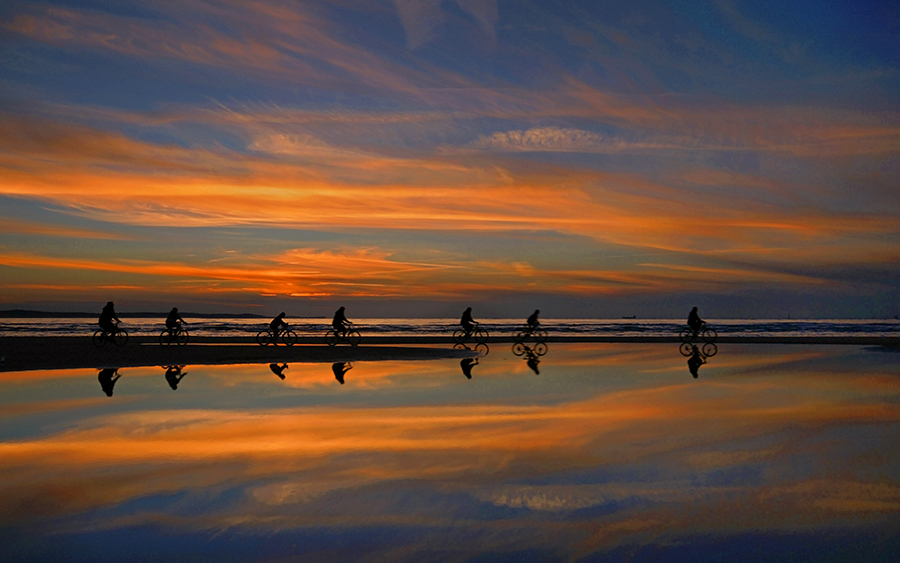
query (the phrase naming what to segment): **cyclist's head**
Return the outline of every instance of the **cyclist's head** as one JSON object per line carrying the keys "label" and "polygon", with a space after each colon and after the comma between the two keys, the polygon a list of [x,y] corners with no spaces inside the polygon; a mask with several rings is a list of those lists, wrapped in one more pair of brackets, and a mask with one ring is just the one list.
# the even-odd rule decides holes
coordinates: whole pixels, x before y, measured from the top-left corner
{"label": "cyclist's head", "polygon": [[339,311],[343,311],[346,309],[344,308],[346,307],[342,306],[337,310]]}
{"label": "cyclist's head", "polygon": [[471,312],[472,308],[473,307],[467,307],[466,312]]}
{"label": "cyclist's head", "polygon": [[111,301],[109,301],[106,306],[109,307],[113,307],[114,305],[115,304]]}
{"label": "cyclist's head", "polygon": [[281,312],[278,316],[278,317],[282,318],[286,316],[286,313],[285,312]]}
{"label": "cyclist's head", "polygon": [[178,312],[178,308],[177,307],[173,307],[172,310],[172,312]]}

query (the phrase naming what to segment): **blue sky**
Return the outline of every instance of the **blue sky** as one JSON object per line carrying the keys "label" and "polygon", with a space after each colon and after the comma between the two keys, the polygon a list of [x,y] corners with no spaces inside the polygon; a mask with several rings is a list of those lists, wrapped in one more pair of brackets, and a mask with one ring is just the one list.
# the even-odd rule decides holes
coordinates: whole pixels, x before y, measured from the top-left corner
{"label": "blue sky", "polygon": [[539,307],[550,316],[679,316],[696,304],[709,316],[891,317],[898,314],[900,134],[900,9],[895,3],[651,2],[521,2],[405,0],[390,2],[212,2],[191,0],[142,2],[138,7],[112,2],[12,2],[0,9],[0,308],[90,309],[113,298],[123,310],[166,309],[320,314],[342,304],[359,314],[432,315],[474,303],[486,314],[506,317]]}

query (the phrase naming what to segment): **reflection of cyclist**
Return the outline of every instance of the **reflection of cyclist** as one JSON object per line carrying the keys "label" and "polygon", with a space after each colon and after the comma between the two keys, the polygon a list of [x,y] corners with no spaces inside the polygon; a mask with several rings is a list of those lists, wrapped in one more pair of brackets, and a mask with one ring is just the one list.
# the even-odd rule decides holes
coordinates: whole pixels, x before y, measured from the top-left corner
{"label": "reflection of cyclist", "polygon": [[697,346],[693,346],[693,351],[691,356],[687,362],[690,372],[694,378],[698,378],[699,374],[698,371],[701,366],[706,363],[705,359],[702,355],[700,350]]}
{"label": "reflection of cyclist", "polygon": [[283,320],[287,313],[282,312],[270,322],[270,329],[273,334],[273,344],[277,346],[277,339],[282,327],[287,328],[287,323]]}
{"label": "reflection of cyclist", "polygon": [[112,301],[110,301],[103,307],[98,323],[102,330],[113,336],[117,331],[116,323],[121,322],[117,316],[114,309],[114,305]]}
{"label": "reflection of cyclist", "polygon": [[166,372],[165,377],[172,390],[177,390],[177,387],[180,382],[187,374],[187,372],[182,373],[183,368],[187,366],[181,365],[176,365],[172,366],[165,366]]}
{"label": "reflection of cyclist", "polygon": [[342,385],[344,384],[344,374],[348,371],[354,367],[348,362],[336,362],[338,363],[333,363],[332,368],[334,374],[337,381]]}
{"label": "reflection of cyclist", "polygon": [[181,326],[181,323],[188,324],[180,315],[178,311],[177,307],[173,307],[168,316],[165,322],[167,328],[170,334],[174,334]]}
{"label": "reflection of cyclist", "polygon": [[705,322],[698,316],[698,307],[693,307],[688,317],[687,322],[688,326],[695,332],[693,333],[698,333]]}
{"label": "reflection of cyclist", "polygon": [[538,365],[540,362],[539,358],[537,354],[531,350],[528,350],[527,355],[526,363],[536,374],[540,374],[538,367]]}
{"label": "reflection of cyclist", "polygon": [[345,336],[350,327],[353,323],[348,320],[345,315],[345,307],[341,306],[335,313],[332,323],[333,328],[335,332]]}
{"label": "reflection of cyclist", "polygon": [[113,394],[113,389],[116,382],[121,376],[121,375],[117,373],[118,368],[107,368],[99,370],[98,379],[102,389],[106,395],[111,397]]}
{"label": "reflection of cyclist", "polygon": [[464,358],[460,363],[462,370],[467,379],[472,379],[472,368],[479,363],[478,358]]}
{"label": "reflection of cyclist", "polygon": [[473,308],[469,307],[464,311],[461,318],[460,323],[467,335],[471,333],[477,325],[478,323],[473,320],[471,312]]}
{"label": "reflection of cyclist", "polygon": [[540,311],[536,309],[532,314],[528,317],[526,322],[530,330],[532,330],[538,327],[540,323],[539,324],[538,316]]}
{"label": "reflection of cyclist", "polygon": [[276,363],[271,363],[273,364],[269,364],[269,367],[272,372],[277,375],[280,379],[284,380],[285,376],[283,373],[285,369],[288,369],[288,364],[284,363],[280,365]]}

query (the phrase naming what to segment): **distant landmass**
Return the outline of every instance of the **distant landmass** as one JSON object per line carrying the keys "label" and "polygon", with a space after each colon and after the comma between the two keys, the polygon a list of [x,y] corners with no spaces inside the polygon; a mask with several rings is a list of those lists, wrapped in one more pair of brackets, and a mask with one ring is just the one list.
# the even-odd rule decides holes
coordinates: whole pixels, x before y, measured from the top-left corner
{"label": "distant landmass", "polygon": [[[90,313],[84,312],[51,312],[31,310],[15,309],[0,311],[0,318],[95,318],[99,317],[99,312]],[[240,314],[226,313],[217,313],[211,314],[184,312],[180,312],[183,317],[200,318],[269,318],[262,315],[244,313]],[[168,312],[117,312],[119,316],[135,318],[164,318],[168,316]]]}

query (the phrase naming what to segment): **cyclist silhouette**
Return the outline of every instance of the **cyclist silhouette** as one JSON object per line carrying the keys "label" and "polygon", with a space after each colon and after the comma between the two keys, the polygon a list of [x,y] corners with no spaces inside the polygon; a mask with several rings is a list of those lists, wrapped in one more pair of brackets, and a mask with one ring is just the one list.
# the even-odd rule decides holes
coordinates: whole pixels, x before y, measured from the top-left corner
{"label": "cyclist silhouette", "polygon": [[103,307],[98,323],[102,330],[109,333],[110,335],[114,335],[117,331],[116,323],[121,321],[117,316],[114,309],[114,303],[110,301]]}
{"label": "cyclist silhouette", "polygon": [[269,367],[272,372],[277,375],[280,379],[284,380],[285,376],[283,373],[285,369],[288,369],[288,364],[284,363],[280,365],[276,363],[271,363],[273,364],[269,364]]}
{"label": "cyclist silhouette", "polygon": [[687,362],[690,372],[694,378],[699,378],[699,368],[707,362],[702,355],[699,347],[695,346],[691,356]]}
{"label": "cyclist silhouette", "polygon": [[346,372],[350,370],[353,366],[348,362],[336,362],[338,363],[333,363],[332,368],[334,374],[337,381],[342,385],[344,384],[344,376]]}
{"label": "cyclist silhouette", "polygon": [[336,333],[340,333],[345,338],[349,328],[353,323],[347,319],[344,313],[345,307],[341,306],[335,313],[332,323],[332,327]]}
{"label": "cyclist silhouette", "polygon": [[532,314],[528,317],[526,322],[529,328],[533,329],[537,327],[540,323],[539,324],[538,316],[540,311],[536,309]]}
{"label": "cyclist silhouette", "polygon": [[273,339],[272,341],[273,345],[277,346],[278,340],[278,336],[282,327],[287,328],[287,324],[284,320],[286,313],[282,312],[270,322],[270,329],[273,334]]}
{"label": "cyclist silhouette", "polygon": [[472,308],[468,307],[463,313],[460,322],[460,324],[469,336],[478,323],[472,318]]}
{"label": "cyclist silhouette", "polygon": [[688,317],[687,322],[688,326],[695,332],[693,333],[698,333],[703,326],[704,322],[699,316],[697,307],[693,307]]}
{"label": "cyclist silhouette", "polygon": [[172,366],[165,366],[166,372],[165,377],[172,390],[177,390],[177,387],[180,382],[187,374],[187,372],[182,373],[183,368],[187,366],[181,365],[176,365]]}
{"label": "cyclist silhouette", "polygon": [[99,370],[98,379],[102,389],[107,396],[111,397],[113,394],[113,389],[116,382],[121,376],[121,375],[117,373],[118,368],[107,368]]}
{"label": "cyclist silhouette", "polygon": [[460,365],[464,374],[468,379],[472,379],[472,370],[475,365],[478,365],[479,361],[478,358],[466,358],[460,361]]}
{"label": "cyclist silhouette", "polygon": [[180,315],[178,311],[177,307],[173,307],[168,316],[165,322],[167,328],[172,335],[181,327],[181,323],[188,324]]}

